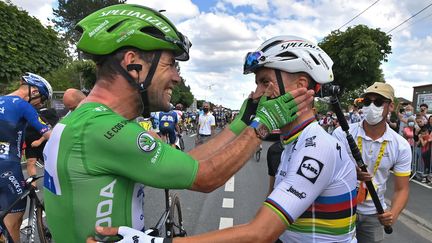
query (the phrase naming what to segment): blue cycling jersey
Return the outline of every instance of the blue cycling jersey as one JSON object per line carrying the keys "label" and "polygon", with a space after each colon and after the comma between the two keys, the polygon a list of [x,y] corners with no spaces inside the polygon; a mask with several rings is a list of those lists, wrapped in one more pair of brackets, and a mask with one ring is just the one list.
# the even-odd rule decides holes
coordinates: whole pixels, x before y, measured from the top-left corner
{"label": "blue cycling jersey", "polygon": [[37,130],[41,134],[43,134],[49,130],[49,127],[40,120],[38,114],[31,104],[17,96],[0,96],[0,164],[6,161],[11,162],[20,162],[21,158],[21,149],[24,137],[24,131],[28,123]]}
{"label": "blue cycling jersey", "polygon": [[159,115],[159,129],[163,129],[163,130],[167,129],[171,130],[175,130],[175,127],[178,121],[177,114],[175,111],[170,111],[168,112],[160,112]]}
{"label": "blue cycling jersey", "polygon": [[[23,192],[25,183],[20,163],[21,159],[21,150],[25,135],[24,132],[28,124],[35,128],[42,135],[50,129],[39,117],[38,114],[31,104],[18,96],[0,96],[0,210],[3,210],[15,201]],[[12,213],[25,211],[26,201],[22,200],[10,210]]]}

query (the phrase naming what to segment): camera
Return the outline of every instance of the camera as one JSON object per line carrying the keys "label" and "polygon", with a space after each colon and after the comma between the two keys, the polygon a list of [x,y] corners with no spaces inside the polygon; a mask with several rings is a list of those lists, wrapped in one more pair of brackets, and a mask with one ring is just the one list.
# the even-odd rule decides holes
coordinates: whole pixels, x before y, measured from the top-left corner
{"label": "camera", "polygon": [[340,86],[331,84],[332,83],[326,83],[328,84],[323,84],[317,94],[317,97],[320,97],[337,96],[340,92],[341,91]]}
{"label": "camera", "polygon": [[402,108],[398,111],[401,113],[405,112],[405,110],[406,109]]}

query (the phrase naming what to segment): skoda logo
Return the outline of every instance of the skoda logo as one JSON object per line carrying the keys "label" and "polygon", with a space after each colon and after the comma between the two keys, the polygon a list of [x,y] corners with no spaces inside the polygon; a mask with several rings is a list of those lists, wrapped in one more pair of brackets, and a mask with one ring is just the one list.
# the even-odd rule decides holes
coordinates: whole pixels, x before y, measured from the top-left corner
{"label": "skoda logo", "polygon": [[140,149],[146,152],[150,152],[155,149],[156,145],[156,141],[155,140],[152,136],[145,132],[141,132],[143,133],[140,133],[137,139],[137,144]]}

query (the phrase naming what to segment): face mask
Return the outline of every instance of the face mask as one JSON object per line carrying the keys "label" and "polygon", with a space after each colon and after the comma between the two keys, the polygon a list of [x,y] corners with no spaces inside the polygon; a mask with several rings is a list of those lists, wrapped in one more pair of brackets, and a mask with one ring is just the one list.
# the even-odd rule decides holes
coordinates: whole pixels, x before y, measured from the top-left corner
{"label": "face mask", "polygon": [[414,124],[416,123],[412,122],[408,122],[408,126],[410,127],[414,127]]}
{"label": "face mask", "polygon": [[406,114],[407,116],[411,116],[413,113],[409,111],[407,111]]}
{"label": "face mask", "polygon": [[209,108],[203,108],[204,113],[207,113],[209,110]]}
{"label": "face mask", "polygon": [[382,114],[385,106],[377,107],[373,103],[368,106],[363,108],[363,111],[365,115],[365,119],[367,123],[371,125],[375,125],[381,121],[382,121],[383,117]]}

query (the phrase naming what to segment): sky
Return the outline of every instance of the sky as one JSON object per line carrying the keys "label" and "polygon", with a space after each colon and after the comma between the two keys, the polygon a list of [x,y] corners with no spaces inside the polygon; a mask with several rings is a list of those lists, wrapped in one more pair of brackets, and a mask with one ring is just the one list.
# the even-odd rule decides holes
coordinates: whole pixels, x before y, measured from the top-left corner
{"label": "sky", "polygon": [[[189,62],[180,62],[181,74],[197,99],[203,99],[234,109],[239,108],[242,102],[255,87],[254,74],[243,75],[242,70],[244,57],[247,52],[255,50],[264,41],[278,35],[296,35],[316,43],[374,3],[377,0],[182,0],[128,0],[127,3],[142,4],[159,10],[164,9],[164,13],[193,44]],[[394,87],[396,96],[411,100],[413,96],[413,87],[432,83],[432,6],[431,6],[404,24],[392,31],[392,53],[388,57],[388,62],[382,65],[386,82]],[[376,4],[340,30],[343,31],[350,26],[361,24],[387,32],[430,4],[432,0],[412,0],[408,1],[392,0],[379,0]],[[49,24],[47,18],[52,17],[52,8],[57,6],[57,0],[12,0],[11,2],[38,18],[45,25]]]}

